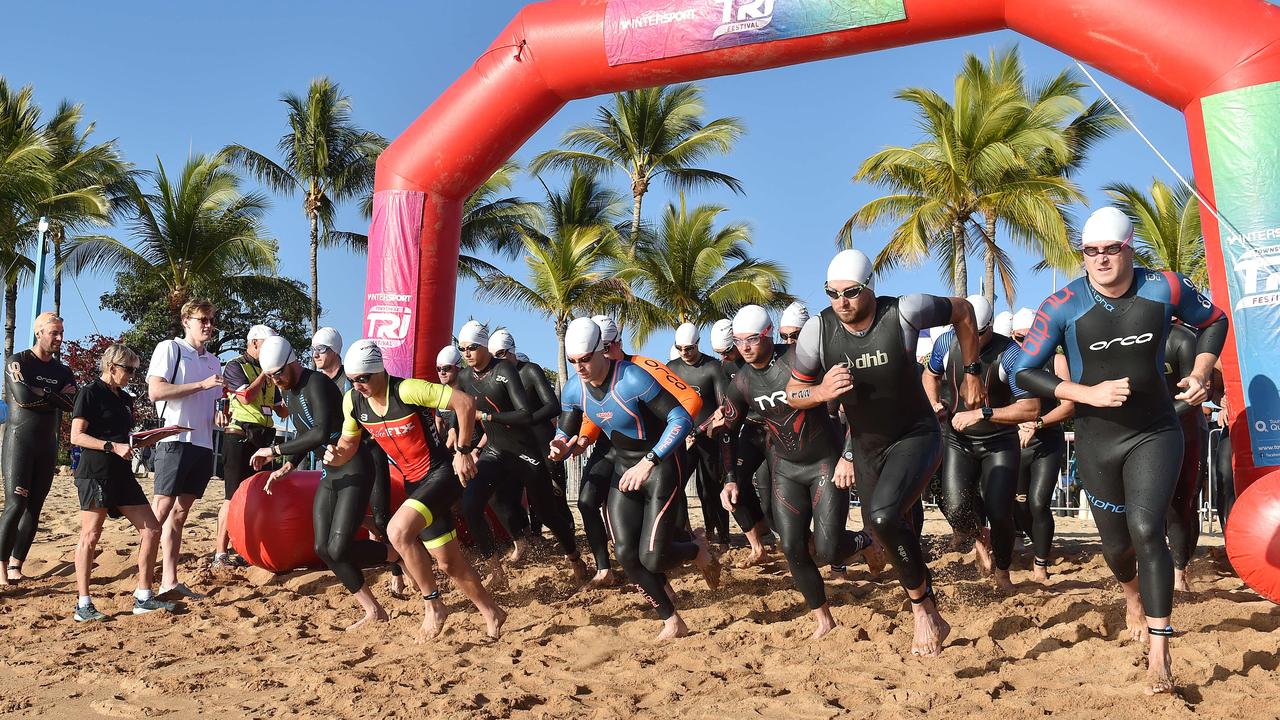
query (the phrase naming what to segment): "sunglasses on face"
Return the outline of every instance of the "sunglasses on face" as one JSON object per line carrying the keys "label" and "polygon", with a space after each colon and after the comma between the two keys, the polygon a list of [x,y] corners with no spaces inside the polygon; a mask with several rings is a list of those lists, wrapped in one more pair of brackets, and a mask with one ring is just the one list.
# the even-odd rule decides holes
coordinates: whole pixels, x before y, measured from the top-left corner
{"label": "sunglasses on face", "polygon": [[759,334],[755,334],[744,338],[734,337],[733,341],[735,346],[740,347],[753,347],[760,344],[763,340],[763,336]]}
{"label": "sunglasses on face", "polygon": [[843,297],[845,299],[853,299],[859,296],[866,287],[861,285],[856,285],[840,291],[835,290],[829,286],[824,286],[824,291],[829,298],[834,299]]}
{"label": "sunglasses on face", "polygon": [[682,353],[687,352],[691,352],[697,349],[697,345],[696,344],[692,345],[677,345],[676,350]]}
{"label": "sunglasses on face", "polygon": [[1102,255],[1112,256],[1117,255],[1125,248],[1125,243],[1107,245],[1103,247],[1089,246],[1082,248],[1083,255],[1087,257],[1095,257],[1101,254]]}
{"label": "sunglasses on face", "polygon": [[320,344],[322,345],[316,345],[311,348],[312,354],[317,356],[326,354],[332,350],[331,346]]}
{"label": "sunglasses on face", "polygon": [[445,366],[437,366],[437,371],[442,374],[456,372],[457,368],[451,365],[447,365]]}
{"label": "sunglasses on face", "polygon": [[207,325],[212,326],[216,324],[215,319],[211,317],[191,316],[186,319],[195,321],[201,325]]}
{"label": "sunglasses on face", "polygon": [[139,370],[139,366],[124,365],[117,363],[112,363],[113,366],[123,371],[127,374],[131,375],[135,374]]}
{"label": "sunglasses on face", "polygon": [[368,384],[373,374],[370,373],[357,376],[349,377],[350,381],[354,384]]}
{"label": "sunglasses on face", "polygon": [[286,371],[287,365],[286,367],[282,367],[275,371],[267,372],[267,376],[274,380],[278,380],[282,378]]}
{"label": "sunglasses on face", "polygon": [[572,365],[587,365],[594,357],[595,351],[576,358],[567,358],[567,362]]}
{"label": "sunglasses on face", "polygon": [[474,343],[466,346],[463,346],[459,349],[463,352],[475,352],[481,349],[483,346]]}
{"label": "sunglasses on face", "polygon": [[797,341],[800,335],[800,331],[796,331],[791,333],[780,333],[781,339],[785,341]]}

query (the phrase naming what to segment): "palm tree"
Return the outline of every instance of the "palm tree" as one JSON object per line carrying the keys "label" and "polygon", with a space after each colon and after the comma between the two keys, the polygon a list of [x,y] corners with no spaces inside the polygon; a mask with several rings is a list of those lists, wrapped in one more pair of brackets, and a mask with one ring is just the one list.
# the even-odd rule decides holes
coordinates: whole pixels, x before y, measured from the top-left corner
{"label": "palm tree", "polygon": [[131,218],[132,245],[109,236],[90,236],[71,239],[63,267],[74,275],[87,269],[129,273],[140,278],[153,278],[164,286],[167,294],[163,299],[177,332],[179,307],[215,285],[233,294],[251,296],[264,285],[277,282],[277,243],[266,235],[262,220],[268,201],[262,194],[241,192],[239,177],[230,168],[225,154],[211,156],[197,155],[188,160],[177,179],[171,178],[160,161],[152,174],[154,191],[145,192],[134,177],[127,181],[124,196]]}
{"label": "palm tree", "polygon": [[496,267],[477,257],[476,253],[482,250],[513,260],[524,249],[520,227],[537,228],[543,219],[539,204],[511,196],[503,196],[512,186],[521,166],[509,160],[468,196],[464,204],[460,240],[459,274],[477,281],[497,271]]}
{"label": "palm tree", "polygon": [[1152,181],[1149,194],[1132,185],[1121,183],[1108,184],[1104,189],[1118,208],[1133,220],[1137,257],[1142,264],[1152,269],[1173,271],[1185,275],[1202,288],[1208,281],[1204,239],[1202,234],[1199,204],[1192,192],[1184,186],[1172,187],[1157,179]]}
{"label": "palm tree", "polygon": [[287,92],[280,99],[288,108],[289,132],[282,135],[276,146],[282,158],[280,164],[265,155],[242,145],[230,145],[223,149],[232,161],[244,167],[265,185],[288,197],[299,192],[303,198],[303,210],[310,223],[311,323],[313,331],[319,328],[318,276],[318,252],[322,241],[334,243],[350,241],[361,236],[338,232],[334,227],[336,205],[342,201],[366,199],[373,186],[376,159],[387,144],[383,136],[357,127],[351,119],[351,102],[336,83],[322,77],[311,82],[306,98]]}
{"label": "palm tree", "polygon": [[744,304],[756,304],[780,308],[794,300],[785,290],[789,275],[779,264],[751,257],[748,249],[752,241],[749,227],[744,223],[729,223],[717,229],[714,224],[725,208],[714,205],[702,205],[687,210],[682,197],[680,205],[668,204],[650,240],[645,240],[614,262],[617,277],[629,283],[636,298],[622,311],[623,318],[633,329],[636,344],[642,344],[654,331],[686,322],[702,325],[730,315]]}
{"label": "palm tree", "polygon": [[740,181],[729,175],[695,166],[715,154],[728,154],[744,132],[742,121],[733,117],[718,118],[704,124],[701,119],[704,112],[701,89],[693,83],[614,93],[612,107],[600,106],[594,123],[570,129],[561,139],[564,149],[553,149],[538,155],[531,164],[531,171],[537,174],[548,168],[575,168],[602,173],[617,169],[626,173],[630,180],[633,199],[630,239],[633,244],[639,240],[643,199],[653,181],[661,178],[676,190],[683,190],[720,185],[738,193],[743,192]]}
{"label": "palm tree", "polygon": [[1069,177],[1095,142],[1118,127],[1118,116],[1096,103],[1086,108],[1078,96],[1083,86],[1066,72],[1040,87],[1028,91],[1016,49],[990,56],[988,64],[969,54],[954,84],[954,104],[928,88],[907,88],[896,95],[915,106],[925,140],[910,147],[888,147],[864,161],[855,177],[892,191],[862,206],[845,224],[837,238],[844,247],[852,246],[852,232],[886,220],[899,223],[875,261],[875,270],[918,265],[932,254],[957,295],[968,295],[967,254],[981,245],[987,258],[982,292],[994,302],[996,270],[1001,275],[1007,299],[1014,298],[1014,276],[1010,259],[996,242],[997,221],[1002,221],[1016,242],[1039,251],[1049,265],[1063,268],[1077,262],[1070,250],[1068,204],[1084,199]]}
{"label": "palm tree", "polygon": [[621,238],[614,225],[621,211],[621,201],[617,194],[601,186],[592,174],[574,171],[565,190],[559,193],[548,190],[544,208],[546,232],[527,226],[518,226],[529,278],[524,282],[497,270],[486,275],[476,292],[480,297],[531,310],[552,319],[558,343],[558,365],[560,388],[567,378],[564,338],[570,320],[577,316],[615,309],[631,298],[626,283],[613,276],[607,262],[617,255]]}

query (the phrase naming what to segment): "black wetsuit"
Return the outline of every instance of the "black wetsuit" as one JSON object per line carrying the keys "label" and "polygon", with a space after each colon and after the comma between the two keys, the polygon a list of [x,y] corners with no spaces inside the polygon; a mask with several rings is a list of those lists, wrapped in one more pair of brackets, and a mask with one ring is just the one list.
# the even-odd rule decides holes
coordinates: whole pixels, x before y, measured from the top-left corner
{"label": "black wetsuit", "polygon": [[942,446],[940,426],[921,384],[915,352],[920,329],[949,323],[953,307],[948,299],[919,294],[900,297],[877,296],[874,319],[865,332],[850,332],[829,307],[806,323],[797,346],[792,376],[803,383],[819,384],[829,368],[842,364],[850,369],[853,386],[838,399],[849,423],[843,456],[852,460],[864,523],[888,550],[904,589],[916,588],[926,583],[928,575],[919,540],[909,518],[913,507],[941,460]]}
{"label": "black wetsuit", "polygon": [[[1183,461],[1166,520],[1166,532],[1175,568],[1185,569],[1191,560],[1197,545],[1200,527],[1197,510],[1200,491],[1200,471],[1203,460],[1207,422],[1200,407],[1189,405],[1183,401],[1175,401],[1174,405],[1183,431],[1184,443]],[[1195,363],[1197,337],[1195,333],[1184,326],[1175,324],[1170,327],[1166,342],[1164,364],[1166,384],[1172,398],[1183,391],[1176,384],[1190,373]]]}
{"label": "black wetsuit", "polygon": [[[845,529],[850,504],[849,490],[837,488],[832,479],[841,451],[840,438],[825,407],[799,411],[785,401],[794,356],[789,345],[776,345],[771,363],[761,370],[744,363],[723,395],[722,407],[730,432],[746,421],[762,426],[766,438],[768,458],[772,472],[774,495],[774,524],[795,582],[811,610],[826,605],[825,587],[818,566],[841,565],[871,543],[868,534]],[[737,443],[733,431],[721,436],[722,465],[726,473],[736,466]],[[812,554],[809,547],[810,537],[813,542]]]}
{"label": "black wetsuit", "polygon": [[481,373],[472,368],[462,368],[459,373],[459,389],[476,398],[477,410],[491,413],[492,420],[482,423],[489,442],[481,451],[477,465],[477,475],[466,486],[462,505],[464,517],[478,552],[485,558],[496,553],[496,543],[483,513],[491,498],[499,519],[513,539],[523,538],[529,530],[528,516],[521,502],[521,494],[527,494],[528,501],[551,530],[565,555],[577,555],[571,516],[561,509],[564,505],[563,494],[553,482],[548,468],[547,445],[540,445],[532,426],[532,412],[538,408],[528,395],[515,364],[494,358]]}
{"label": "black wetsuit", "polygon": [[[1065,432],[1060,422],[1037,430],[1026,447],[1022,449],[1014,511],[1018,529],[1030,536],[1036,565],[1048,566],[1055,532],[1055,521],[1051,509],[1053,496],[1065,461]],[[1039,417],[1044,417],[1058,407],[1059,400],[1040,397]],[[1052,355],[1044,369],[1054,372]]]}
{"label": "black wetsuit", "polygon": [[[360,590],[365,584],[362,568],[386,562],[387,545],[370,540],[357,540],[356,536],[369,504],[373,481],[370,471],[368,450],[362,446],[348,462],[339,467],[323,466],[321,480],[313,502],[314,546],[317,555],[351,593]],[[297,432],[294,438],[279,445],[277,451],[297,468],[309,453],[322,454],[325,446],[338,441],[343,425],[343,401],[338,386],[321,372],[302,368],[296,386],[286,392],[286,401]]]}
{"label": "black wetsuit", "polygon": [[8,562],[11,557],[20,563],[25,561],[36,534],[43,505],[51,488],[55,471],[61,411],[72,411],[76,390],[74,378],[69,368],[57,360],[42,361],[29,349],[9,356],[5,364],[5,383],[10,413],[5,424],[2,467],[5,486],[5,507],[0,519],[0,562]]}
{"label": "black wetsuit", "polygon": [[[562,409],[557,436],[567,438],[577,435],[585,412],[612,442],[608,465],[612,468],[607,516],[617,558],[629,578],[636,583],[664,621],[674,613],[674,606],[665,589],[667,571],[696,557],[699,548],[694,543],[675,541],[677,526],[674,505],[680,492],[679,478],[685,477],[680,451],[693,422],[689,414],[663,385],[646,371],[630,361],[612,361],[600,388],[592,386],[578,378],[571,379],[562,392]],[[651,453],[656,465],[638,490],[623,491],[618,488],[620,477]]]}
{"label": "black wetsuit", "polygon": [[[555,423],[560,411],[560,402],[543,368],[538,364],[531,361],[516,361],[517,370],[533,408],[530,414],[532,423],[531,428],[539,450],[544,458],[549,450],[549,445],[555,434]],[[557,511],[564,515],[572,527],[572,516],[567,504],[566,494],[567,480],[566,468],[564,461],[551,463],[548,459],[547,465],[557,492],[555,496]],[[531,505],[529,515],[531,532],[541,534],[542,521],[537,515],[536,508]]]}
{"label": "black wetsuit", "polygon": [[721,403],[727,383],[721,362],[703,354],[696,364],[690,365],[681,358],[677,358],[666,364],[674,374],[697,391],[704,401],[695,420],[694,442],[689,450],[690,471],[696,478],[696,485],[708,537],[722,543],[728,543],[729,514],[720,502],[720,494],[725,480],[718,459],[718,443],[701,430]]}
{"label": "black wetsuit", "polygon": [[[945,410],[947,419],[943,424],[944,452],[941,473],[944,514],[957,534],[970,539],[976,537],[985,519],[990,528],[993,561],[996,568],[1007,571],[1011,565],[1015,531],[1013,512],[1020,458],[1017,426],[983,419],[959,433],[950,425],[950,417],[969,408],[960,397],[964,362],[953,330],[936,339],[928,370],[940,378],[939,399]],[[1021,348],[1009,337],[995,333],[979,352],[980,377],[988,390],[987,406],[993,409],[1006,407],[1031,395],[1015,385],[1012,378],[1021,359]]]}
{"label": "black wetsuit", "polygon": [[[769,463],[766,463],[766,443],[763,425],[755,422],[743,422],[732,440],[736,445],[736,458],[732,476],[738,486],[739,498],[732,515],[743,530],[749,530],[763,520],[769,529],[773,529],[773,494]],[[745,361],[739,359],[731,361],[721,361],[722,368],[728,382],[732,383]]]}
{"label": "black wetsuit", "polygon": [[1127,377],[1130,382],[1130,397],[1118,408],[1099,408],[1076,403],[1077,469],[1101,536],[1104,557],[1118,580],[1125,584],[1137,576],[1143,605],[1148,617],[1169,617],[1172,606],[1173,565],[1165,534],[1165,520],[1177,482],[1183,454],[1183,435],[1163,374],[1165,342],[1173,316],[1202,329],[1195,352],[1219,354],[1226,338],[1227,318],[1185,278],[1173,272],[1154,272],[1135,266],[1133,283],[1121,298],[1108,298],[1095,291],[1084,276],[1048,298],[1041,306],[1024,343],[1024,363],[1016,376],[1019,385],[1041,397],[1053,397],[1060,380],[1043,367],[1059,345],[1064,348],[1074,382],[1086,385]]}

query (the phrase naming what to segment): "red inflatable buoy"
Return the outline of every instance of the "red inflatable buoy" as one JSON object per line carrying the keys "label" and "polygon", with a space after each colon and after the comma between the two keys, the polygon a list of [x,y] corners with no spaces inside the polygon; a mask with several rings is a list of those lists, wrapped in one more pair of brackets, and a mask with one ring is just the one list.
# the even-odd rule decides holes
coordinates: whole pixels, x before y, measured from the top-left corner
{"label": "red inflatable buoy", "polygon": [[321,475],[320,471],[296,471],[272,484],[272,494],[268,495],[262,489],[270,472],[262,471],[243,481],[230,502],[227,523],[228,535],[235,550],[252,565],[276,572],[284,572],[306,567],[324,567],[314,551],[313,503]]}
{"label": "red inflatable buoy", "polygon": [[1256,480],[1239,496],[1231,510],[1225,533],[1226,550],[1231,563],[1239,576],[1251,589],[1280,605],[1280,469]]}

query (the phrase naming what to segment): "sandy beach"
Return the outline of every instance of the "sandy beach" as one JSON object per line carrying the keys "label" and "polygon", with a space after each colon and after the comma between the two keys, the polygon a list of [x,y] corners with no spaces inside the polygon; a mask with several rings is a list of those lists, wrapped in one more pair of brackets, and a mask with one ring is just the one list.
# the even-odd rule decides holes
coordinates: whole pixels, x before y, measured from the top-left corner
{"label": "sandy beach", "polygon": [[[691,636],[663,645],[652,640],[660,625],[634,590],[572,591],[569,579],[542,551],[512,573],[512,588],[497,595],[510,614],[502,639],[489,641],[461,593],[445,591],[452,616],[442,637],[426,645],[415,642],[422,603],[389,597],[386,568],[368,574],[393,619],[359,635],[341,632],[356,616],[354,604],[329,572],[309,571],[277,576],[254,570],[211,574],[204,568],[222,488],[216,480],[194,510],[184,546],[184,580],[210,597],[181,605],[175,614],[130,615],[136,536],[125,520],[108,521],[96,565],[94,595],[98,608],[115,616],[107,623],[79,625],[70,620],[75,598],[73,563],[79,515],[70,477],[56,479],[22,585],[0,592],[0,714],[23,717],[410,718],[904,718],[1028,718],[1280,718],[1280,609],[1246,589],[1230,571],[1218,537],[1205,537],[1192,570],[1194,592],[1176,596],[1174,662],[1178,694],[1147,699],[1140,689],[1145,666],[1142,647],[1123,641],[1123,605],[1087,520],[1059,519],[1059,549],[1048,588],[1030,583],[1030,557],[1019,549],[1012,575],[1021,592],[1005,598],[977,575],[970,555],[947,551],[947,526],[934,512],[926,527],[941,609],[954,628],[940,659],[910,657],[910,612],[890,572],[873,580],[863,564],[827,586],[839,628],[821,642],[808,641],[813,624],[779,553],[764,567],[728,570],[721,589],[710,593],[696,572],[673,580]],[[746,551],[736,548],[727,559],[729,565]]]}

